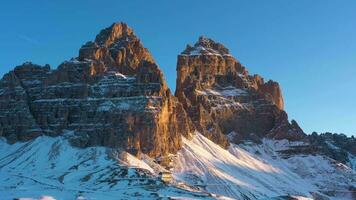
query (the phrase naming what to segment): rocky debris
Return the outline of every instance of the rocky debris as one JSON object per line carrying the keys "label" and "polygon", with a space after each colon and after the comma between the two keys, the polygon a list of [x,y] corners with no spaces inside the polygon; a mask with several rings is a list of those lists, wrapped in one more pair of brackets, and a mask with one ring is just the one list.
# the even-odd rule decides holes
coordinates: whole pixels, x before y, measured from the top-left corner
{"label": "rocky debris", "polygon": [[94,42],[88,42],[80,48],[78,57],[62,63],[57,70],[51,70],[49,66],[41,66],[30,63],[26,63],[16,68],[4,76],[0,83],[0,135],[7,138],[9,142],[28,140],[43,134],[53,136],[60,135],[67,130],[74,130],[71,140],[74,145],[82,147],[99,145],[122,148],[137,155],[142,152],[154,157],[177,152],[181,146],[181,136],[189,137],[193,131],[193,127],[182,106],[171,93],[166,84],[161,71],[146,48],[145,49],[130,27],[123,23],[116,23],[98,33]]}
{"label": "rocky debris", "polygon": [[235,132],[232,142],[238,143],[243,140],[248,139],[255,141],[265,136],[278,139],[286,139],[297,140],[304,137],[304,132],[300,128],[295,121],[289,123],[286,112],[283,110],[284,104],[281,90],[278,83],[273,81],[269,81],[265,82],[263,78],[258,75],[251,76],[242,64],[229,54],[229,50],[221,44],[217,43],[210,39],[200,37],[198,41],[194,46],[188,45],[186,49],[178,56],[177,69],[177,86],[175,95],[183,105],[198,131],[202,133],[210,139],[224,147],[228,146],[228,141],[225,135]]}

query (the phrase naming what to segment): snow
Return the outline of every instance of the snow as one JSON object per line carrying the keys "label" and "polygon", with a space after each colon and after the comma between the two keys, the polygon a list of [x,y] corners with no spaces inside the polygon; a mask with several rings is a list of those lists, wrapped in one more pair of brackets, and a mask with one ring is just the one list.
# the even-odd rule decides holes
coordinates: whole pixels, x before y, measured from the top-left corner
{"label": "snow", "polygon": [[[109,75],[113,76],[120,79],[120,78],[122,79],[126,79],[131,78],[133,77],[129,77],[123,74],[116,71],[107,71],[106,73]],[[111,77],[103,77],[107,79],[113,78]]]}
{"label": "snow", "polygon": [[204,52],[206,52],[207,55],[219,55],[221,54],[217,51],[213,49],[204,47],[202,46],[196,46],[198,47],[194,47],[194,48],[190,53],[190,55],[200,55]]}
{"label": "snow", "polygon": [[306,144],[302,142],[290,142],[286,140],[274,140],[264,139],[260,145],[249,143],[239,145],[231,144],[228,150],[222,148],[197,132],[191,141],[183,137],[183,147],[173,159],[174,167],[172,171],[174,179],[171,185],[163,185],[158,178],[158,173],[167,170],[155,162],[155,159],[143,154],[140,159],[127,153],[124,159],[119,156],[122,152],[117,150],[103,147],[93,147],[82,149],[71,147],[66,138],[76,134],[72,131],[67,131],[63,137],[52,137],[42,136],[30,141],[8,145],[4,139],[0,139],[0,194],[1,200],[7,200],[18,198],[35,200],[46,199],[149,199],[166,198],[181,199],[270,199],[290,195],[298,199],[311,199],[316,194],[326,196],[322,193],[332,192],[336,195],[329,199],[352,199],[352,194],[347,190],[349,186],[356,187],[356,173],[349,167],[322,155],[283,155],[281,151]]}
{"label": "snow", "polygon": [[222,148],[198,133],[192,140],[183,139],[184,145],[183,149],[178,154],[178,162],[174,171],[175,176],[179,180],[186,181],[191,184],[206,187],[207,191],[223,195],[234,198],[241,198],[245,195],[252,199],[266,197],[276,197],[288,193],[309,196],[309,189],[314,186],[306,184],[296,176],[290,175],[291,172],[286,173],[277,166],[271,165],[262,160],[257,159],[250,155],[250,153],[234,145],[230,147],[229,151]]}
{"label": "snow", "polygon": [[326,142],[326,143],[330,148],[336,150],[338,150],[341,149],[333,144],[331,143],[333,142],[327,141]]}
{"label": "snow", "polygon": [[23,84],[27,86],[28,85],[38,85],[42,83],[42,81],[38,80],[23,80],[23,82],[22,80]]}
{"label": "snow", "polygon": [[[298,197],[297,199],[308,199],[312,198],[311,191],[320,195],[320,191],[347,190],[346,185],[354,185],[353,179],[349,180],[344,180],[350,177],[356,177],[353,171],[347,168],[347,166],[335,165],[328,159],[320,155],[310,156],[295,155],[285,159],[277,151],[290,148],[292,146],[304,145],[304,142],[289,142],[286,140],[264,140],[262,145],[251,144],[237,145],[231,144],[228,150],[223,149],[197,132],[192,140],[183,139],[184,144],[183,149],[179,152],[176,164],[174,170],[174,175],[176,179],[198,187],[204,188],[209,192],[218,194],[233,198],[241,199],[247,197],[252,199],[273,198],[284,196],[288,194]],[[345,199],[350,199],[351,197],[346,195]],[[335,196],[336,200],[341,196]]]}
{"label": "snow", "polygon": [[129,154],[127,154],[127,164],[132,167],[135,167],[148,170],[150,172],[153,174],[155,173],[155,172],[149,165],[144,162],[145,161],[140,160],[134,156]]}
{"label": "snow", "polygon": [[72,58],[68,61],[65,62],[69,62],[75,64],[79,64],[83,63],[76,58]]}
{"label": "snow", "polygon": [[199,90],[195,90],[195,92],[199,95],[204,95],[208,96],[208,100],[212,103],[213,107],[211,108],[215,109],[219,109],[219,110],[233,107],[234,108],[240,109],[244,109],[247,107],[235,99],[246,96],[247,92],[246,90],[238,88],[236,88],[232,86],[227,86],[229,87],[223,87],[225,88],[218,87],[211,89]]}
{"label": "snow", "polygon": [[[101,147],[93,147],[82,149],[72,147],[64,137],[52,137],[42,136],[27,142],[19,142],[12,145],[7,144],[4,139],[0,139],[0,200],[10,200],[17,198],[36,200],[41,199],[46,200],[55,199],[59,200],[70,199],[106,199],[110,200],[123,199],[152,199],[173,197],[201,199],[210,199],[207,194],[197,191],[191,191],[173,186],[168,186],[161,183],[156,176],[140,171],[140,168],[150,169],[147,165],[130,155],[128,160],[130,164],[124,165],[120,164],[116,157],[118,150]],[[69,132],[65,135],[70,136],[74,132]]]}
{"label": "snow", "polygon": [[219,52],[211,48],[205,47],[200,45],[198,46],[194,46],[192,50],[189,53],[185,54],[181,54],[184,55],[194,56],[207,55],[224,56],[232,56],[229,54],[222,54]]}
{"label": "snow", "polygon": [[344,165],[340,163],[336,163],[329,158],[319,155],[313,156],[312,154],[307,156],[294,156],[288,159],[291,168],[303,178],[309,182],[319,186],[319,190],[327,192],[330,191],[338,192],[342,190],[341,195],[348,199],[343,192],[347,192],[349,185],[356,186],[356,173],[349,168]]}
{"label": "snow", "polygon": [[[265,151],[261,151],[259,157],[264,157],[277,164],[282,164],[294,173],[301,177],[304,181],[314,185],[319,192],[330,192],[335,193],[335,197],[328,197],[331,199],[352,199],[350,191],[348,191],[349,186],[356,186],[356,172],[345,165],[322,155],[312,154],[303,155],[305,154],[287,155],[279,154],[278,152],[299,146],[303,146],[307,144],[303,142],[290,142],[286,140],[272,140],[264,139],[263,144]],[[241,146],[250,152],[255,151],[258,146],[254,145],[255,146]]]}
{"label": "snow", "polygon": [[39,198],[41,199],[39,200],[54,200],[56,199],[50,196],[43,196]]}
{"label": "snow", "polygon": [[218,96],[229,97],[240,96],[247,95],[247,91],[243,89],[236,88],[232,86],[231,86],[220,89],[214,89],[216,90],[211,89],[207,89],[203,91],[197,90],[195,91],[199,94],[204,95],[214,95]]}
{"label": "snow", "polygon": [[312,198],[308,198],[300,196],[293,196],[291,197],[297,200],[312,200]]}
{"label": "snow", "polygon": [[115,76],[126,79],[128,78],[124,75],[118,72],[117,73],[116,71]]}
{"label": "snow", "polygon": [[106,101],[100,104],[97,110],[97,111],[101,112],[105,112],[109,111],[113,109],[125,110],[129,110],[131,106],[130,105],[129,103],[125,102],[120,102],[116,104],[115,104],[111,101],[107,100],[109,101]]}

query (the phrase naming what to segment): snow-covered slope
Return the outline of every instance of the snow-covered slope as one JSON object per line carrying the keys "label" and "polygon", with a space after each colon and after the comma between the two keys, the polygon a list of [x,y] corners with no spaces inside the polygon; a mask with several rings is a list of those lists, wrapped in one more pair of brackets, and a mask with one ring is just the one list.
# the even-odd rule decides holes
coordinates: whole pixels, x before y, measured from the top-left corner
{"label": "snow-covered slope", "polygon": [[117,157],[117,152],[107,148],[99,147],[95,147],[83,149],[78,149],[71,146],[64,137],[60,137],[52,138],[43,136],[31,141],[23,143],[16,143],[12,145],[7,144],[4,140],[0,140],[0,200],[11,200],[15,198],[33,198],[38,199],[42,196],[52,197],[58,200],[91,199],[156,199],[162,197],[168,197],[200,199],[210,198],[207,193],[183,189],[173,186],[168,186],[162,183],[152,172],[151,168],[143,162],[129,155],[127,160],[128,164],[123,163],[119,164]]}
{"label": "snow-covered slope", "polygon": [[351,185],[356,186],[355,179],[355,172],[346,166],[319,155],[312,155],[306,156],[296,155],[287,157],[279,155],[278,151],[290,148],[290,145],[301,145],[297,143],[290,143],[285,140],[280,141],[268,140],[264,140],[262,145],[251,144],[237,145],[232,144],[228,150],[223,149],[200,134],[198,132],[192,141],[184,139],[184,146],[178,155],[178,161],[174,170],[174,175],[178,180],[185,181],[192,185],[198,186],[206,189],[207,191],[239,199],[257,199],[286,196],[287,195],[302,196],[310,198],[318,196],[325,196],[321,193],[327,193],[334,196],[335,199],[352,199],[351,193],[348,189]]}
{"label": "snow-covered slope", "polygon": [[6,200],[20,198],[47,199],[53,198],[58,200],[79,199],[153,199],[161,198],[188,199],[269,199],[291,196],[301,198],[327,197],[331,199],[353,199],[351,189],[356,187],[356,176],[354,171],[348,167],[322,155],[287,155],[281,152],[304,143],[282,140],[264,140],[260,145],[246,143],[242,145],[236,145],[232,144],[228,150],[223,149],[197,132],[191,141],[183,138],[184,145],[175,158],[173,172],[174,180],[170,185],[163,184],[159,179],[158,173],[165,169],[148,156],[143,155],[141,160],[129,154],[108,148],[96,147],[81,149],[72,147],[64,137],[47,137],[43,136],[31,141],[9,145],[4,140],[0,140],[0,200]]}

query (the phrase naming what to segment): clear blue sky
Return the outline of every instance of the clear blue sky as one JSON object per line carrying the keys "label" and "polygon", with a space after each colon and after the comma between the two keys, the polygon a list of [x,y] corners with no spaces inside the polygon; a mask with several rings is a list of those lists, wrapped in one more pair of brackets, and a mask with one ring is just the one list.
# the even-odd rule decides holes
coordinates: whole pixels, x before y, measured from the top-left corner
{"label": "clear blue sky", "polygon": [[0,72],[1,76],[15,66],[27,61],[42,64],[49,63],[54,69],[64,60],[77,56],[79,47],[87,41],[93,40],[98,31],[118,21],[123,21],[129,24],[151,52],[164,72],[169,85],[174,92],[176,71],[176,57],[185,47],[186,43],[194,43],[200,34],[210,37],[226,45],[234,56],[247,67],[250,73],[257,73],[268,79],[277,80],[282,86],[287,111],[291,119],[296,119],[306,132],[319,131],[343,132],[349,135],[356,133],[356,0],[252,0],[245,1],[233,0],[228,1],[190,0],[159,0],[151,1],[143,0],[111,1],[77,0],[36,0],[26,1],[13,0],[1,3],[0,10]]}

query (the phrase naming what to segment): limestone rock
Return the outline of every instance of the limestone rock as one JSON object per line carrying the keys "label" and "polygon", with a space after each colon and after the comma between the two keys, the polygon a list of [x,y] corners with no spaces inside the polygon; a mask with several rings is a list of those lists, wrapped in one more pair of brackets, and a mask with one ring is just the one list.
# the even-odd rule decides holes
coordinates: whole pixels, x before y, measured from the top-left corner
{"label": "limestone rock", "polygon": [[255,141],[265,136],[274,137],[280,139],[284,138],[286,131],[294,136],[287,139],[294,139],[301,138],[304,134],[302,130],[294,123],[290,124],[287,115],[284,110],[284,104],[281,90],[278,83],[273,81],[265,82],[263,78],[258,75],[251,76],[243,65],[230,54],[228,49],[221,44],[217,43],[210,39],[200,37],[194,46],[188,45],[186,49],[178,56],[177,69],[177,86],[175,95],[183,105],[198,131],[202,132],[207,137],[225,148],[228,144],[226,135],[231,134],[235,137],[229,137],[231,141],[237,143],[242,140],[249,139]]}
{"label": "limestone rock", "polygon": [[54,136],[64,134],[69,135],[73,144],[82,147],[99,145],[122,148],[132,153],[138,154],[142,152],[154,157],[177,152],[181,146],[181,136],[189,137],[194,130],[191,122],[182,106],[171,93],[166,84],[162,72],[156,64],[149,52],[126,24],[116,23],[97,34],[94,42],[89,42],[80,48],[78,57],[62,63],[57,70],[51,70],[48,65],[42,66],[26,63],[16,68],[4,76],[0,83],[0,134],[14,142],[18,140],[28,140],[43,134]]}

